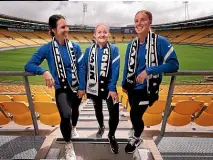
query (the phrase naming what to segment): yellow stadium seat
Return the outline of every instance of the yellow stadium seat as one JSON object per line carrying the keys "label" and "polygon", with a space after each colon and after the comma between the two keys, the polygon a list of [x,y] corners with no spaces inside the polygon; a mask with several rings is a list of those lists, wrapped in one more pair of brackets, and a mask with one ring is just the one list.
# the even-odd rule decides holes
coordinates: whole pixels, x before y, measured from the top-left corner
{"label": "yellow stadium seat", "polygon": [[204,126],[213,126],[213,114],[208,113],[204,111],[203,111],[201,115],[199,117],[194,119],[194,121],[197,125]]}
{"label": "yellow stadium seat", "polygon": [[45,92],[40,91],[42,92],[33,92],[33,95],[47,95],[47,93]]}
{"label": "yellow stadium seat", "polygon": [[153,114],[158,114],[163,112],[165,108],[166,104],[166,101],[164,100],[159,100],[155,102],[154,103],[151,107],[149,107],[147,108],[146,113]]}
{"label": "yellow stadium seat", "polygon": [[0,95],[0,102],[7,101],[11,101],[12,99],[10,96],[6,95]]}
{"label": "yellow stadium seat", "polygon": [[[9,123],[10,122],[10,118],[5,117],[1,111],[0,113],[0,125],[4,125]],[[7,113],[6,112],[6,114],[7,114]]]}
{"label": "yellow stadium seat", "polygon": [[179,102],[178,102],[171,113],[168,118],[167,123],[174,126],[181,126],[189,124],[191,120],[191,116],[197,112],[201,110],[204,105],[204,102],[200,101],[181,101]]}
{"label": "yellow stadium seat", "polygon": [[55,102],[34,102],[34,107],[36,112],[43,114],[52,114],[58,112],[58,109]]}
{"label": "yellow stadium seat", "polygon": [[48,93],[51,97],[55,97],[55,92],[50,92]]}
{"label": "yellow stadium seat", "polygon": [[52,102],[53,100],[53,98],[51,96],[47,95],[35,95],[33,98],[34,101],[49,102]]}
{"label": "yellow stadium seat", "polygon": [[0,102],[0,106],[7,112],[11,113],[13,115],[20,115],[25,113],[29,111],[27,104],[23,102]]}
{"label": "yellow stadium seat", "polygon": [[204,106],[204,102],[200,101],[180,101],[182,102],[178,102],[174,108],[174,110],[173,111],[179,114],[186,115],[192,115],[192,114],[197,112],[198,111]]}
{"label": "yellow stadium seat", "polygon": [[198,96],[193,99],[199,101],[204,101],[204,103],[208,103],[212,101],[213,100],[213,96]]}
{"label": "yellow stadium seat", "polygon": [[21,101],[27,103],[28,103],[28,99],[26,95],[14,95],[12,96],[14,101]]}
{"label": "yellow stadium seat", "polygon": [[129,101],[128,100],[127,107],[127,111],[130,112],[131,108]]}
{"label": "yellow stadium seat", "polygon": [[191,120],[191,116],[187,115],[185,115],[179,114],[173,111],[172,111],[169,117],[168,118],[167,123],[173,126],[183,126],[189,124]]}
{"label": "yellow stadium seat", "polygon": [[144,125],[147,126],[154,126],[160,124],[162,120],[162,114],[154,114],[144,113],[143,117]]}
{"label": "yellow stadium seat", "polygon": [[39,118],[41,123],[48,125],[52,125],[50,126],[54,125],[58,125],[59,124],[61,120],[60,117],[59,112],[57,112],[55,113],[46,115],[44,114],[40,114],[40,118]]}
{"label": "yellow stadium seat", "polygon": [[172,99],[172,103],[176,103],[180,101],[187,100],[192,100],[192,97],[190,96],[174,96]]}
{"label": "yellow stadium seat", "polygon": [[126,106],[128,102],[128,97],[125,95],[123,95],[122,100],[122,102],[121,102],[123,106],[123,107],[127,107]]}
{"label": "yellow stadium seat", "polygon": [[209,106],[205,109],[205,113],[206,112],[210,114],[213,114],[213,102],[211,102],[207,105]]}
{"label": "yellow stadium seat", "polygon": [[13,116],[13,121],[18,124],[21,125],[31,125],[33,123],[32,120],[31,113],[29,112],[24,113],[26,114],[17,115]]}
{"label": "yellow stadium seat", "polygon": [[39,113],[39,117],[40,117],[39,119],[41,123],[48,125],[56,125],[60,123],[60,116],[55,102],[34,102],[34,105],[35,111]]}
{"label": "yellow stadium seat", "polygon": [[167,100],[167,95],[161,95],[160,93],[159,98],[159,100]]}
{"label": "yellow stadium seat", "polygon": [[27,104],[23,102],[1,102],[0,105],[3,109],[5,111],[11,114],[12,114],[12,118],[15,123],[22,125],[28,125],[32,124],[32,120],[31,116],[30,111]]}

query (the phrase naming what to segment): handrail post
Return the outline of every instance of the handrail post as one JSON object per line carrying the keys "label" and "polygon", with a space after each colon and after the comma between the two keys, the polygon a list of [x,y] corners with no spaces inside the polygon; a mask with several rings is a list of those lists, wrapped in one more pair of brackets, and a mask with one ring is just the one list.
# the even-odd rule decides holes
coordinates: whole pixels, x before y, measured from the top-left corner
{"label": "handrail post", "polygon": [[162,123],[160,135],[163,136],[165,132],[166,125],[169,114],[171,104],[173,92],[174,92],[174,88],[176,76],[171,76],[170,84],[167,98],[166,105],[164,112],[163,121]]}
{"label": "handrail post", "polygon": [[24,83],[27,96],[30,110],[31,114],[34,127],[35,134],[38,135],[39,135],[39,131],[38,127],[37,120],[34,108],[33,103],[31,92],[29,83],[28,78],[27,76],[24,76]]}

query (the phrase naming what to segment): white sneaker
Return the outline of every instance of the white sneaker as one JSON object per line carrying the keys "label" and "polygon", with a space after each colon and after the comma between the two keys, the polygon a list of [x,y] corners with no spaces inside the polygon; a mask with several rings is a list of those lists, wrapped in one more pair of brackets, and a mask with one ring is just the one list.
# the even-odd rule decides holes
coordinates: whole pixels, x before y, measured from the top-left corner
{"label": "white sneaker", "polygon": [[78,132],[77,131],[76,127],[72,128],[71,134],[72,136],[72,138],[78,138],[79,136]]}
{"label": "white sneaker", "polygon": [[72,142],[69,142],[65,144],[65,159],[68,160],[76,160],[76,157],[74,149],[73,144]]}

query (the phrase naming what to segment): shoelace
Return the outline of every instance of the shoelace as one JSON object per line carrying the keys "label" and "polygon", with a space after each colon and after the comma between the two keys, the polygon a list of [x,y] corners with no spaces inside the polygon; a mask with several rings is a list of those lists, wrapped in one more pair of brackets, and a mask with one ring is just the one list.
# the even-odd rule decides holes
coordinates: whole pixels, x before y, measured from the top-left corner
{"label": "shoelace", "polygon": [[138,139],[134,138],[136,137],[131,137],[131,140],[128,142],[133,146]]}
{"label": "shoelace", "polygon": [[101,134],[102,133],[104,128],[99,128],[98,133],[99,134]]}
{"label": "shoelace", "polygon": [[73,151],[73,148],[71,147],[67,148],[66,147],[65,154],[66,154],[71,157],[74,156],[75,156],[74,151],[72,152],[70,152],[71,148]]}
{"label": "shoelace", "polygon": [[77,131],[75,130],[73,130],[72,133],[75,137],[77,135]]}

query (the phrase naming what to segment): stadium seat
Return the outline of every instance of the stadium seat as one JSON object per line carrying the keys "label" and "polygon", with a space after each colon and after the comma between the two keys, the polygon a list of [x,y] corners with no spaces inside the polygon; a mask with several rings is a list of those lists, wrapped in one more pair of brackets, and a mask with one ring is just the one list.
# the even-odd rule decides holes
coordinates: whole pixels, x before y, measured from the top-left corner
{"label": "stadium seat", "polygon": [[164,100],[159,100],[155,102],[154,103],[151,107],[148,107],[142,118],[144,121],[145,126],[152,126],[160,124],[162,120],[162,113],[164,110],[166,105],[166,101]]}
{"label": "stadium seat", "polygon": [[60,116],[55,102],[34,102],[34,105],[35,111],[39,113],[39,119],[41,123],[48,125],[56,125],[60,123]]}
{"label": "stadium seat", "polygon": [[13,100],[17,102],[20,101],[27,103],[28,103],[28,100],[26,95],[13,95],[12,98],[13,96]]}
{"label": "stadium seat", "polygon": [[172,111],[169,117],[168,118],[167,123],[173,126],[183,126],[189,124],[191,121],[191,116],[189,115],[185,115],[179,114],[173,111]]}
{"label": "stadium seat", "polygon": [[210,102],[208,106],[206,108],[201,114],[199,117],[194,119],[194,121],[197,125],[204,126],[213,126],[213,102]]}
{"label": "stadium seat", "polygon": [[49,102],[52,102],[53,100],[53,98],[51,96],[47,95],[35,95],[33,98],[34,101]]}
{"label": "stadium seat", "polygon": [[36,91],[32,93],[34,94],[32,95],[47,95],[47,93],[43,91],[38,92],[40,91]]}
{"label": "stadium seat", "polygon": [[166,101],[164,100],[159,100],[155,102],[154,103],[151,107],[149,107],[147,108],[146,113],[153,114],[159,114],[163,112],[165,108],[166,104]]}
{"label": "stadium seat", "polygon": [[167,123],[174,126],[181,126],[189,124],[191,120],[191,116],[197,112],[201,110],[204,105],[204,102],[200,101],[179,101],[171,112],[168,118]]}
{"label": "stadium seat", "polygon": [[213,126],[213,114],[208,113],[204,111],[203,111],[201,115],[199,117],[194,119],[194,121],[197,125],[204,126]]}
{"label": "stadium seat", "polygon": [[194,100],[198,100],[199,101],[200,100],[205,102],[203,103],[208,103],[212,101],[213,100],[213,96],[198,96],[194,98]]}
{"label": "stadium seat", "polygon": [[176,103],[180,101],[187,100],[192,100],[192,96],[174,96],[172,99],[172,103]]}
{"label": "stadium seat", "polygon": [[58,112],[58,109],[55,102],[36,102],[35,100],[34,105],[35,111],[39,113],[46,114],[52,114]]}
{"label": "stadium seat", "polygon": [[[9,123],[10,122],[10,118],[5,117],[3,113],[0,111],[0,125],[4,125]],[[9,114],[7,112],[4,113]]]}
{"label": "stadium seat", "polygon": [[13,116],[13,121],[18,124],[21,125],[26,125],[24,126],[31,125],[32,124],[32,120],[31,113],[30,112],[26,112],[26,113],[19,115],[17,115]]}
{"label": "stadium seat", "polygon": [[28,125],[32,124],[32,118],[30,112],[30,111],[27,104],[23,102],[1,102],[0,105],[3,109],[5,111],[11,114],[13,118],[12,118],[15,123],[22,125]]}
{"label": "stadium seat", "polygon": [[162,120],[162,114],[161,113],[159,114],[150,114],[145,112],[142,118],[144,122],[144,125],[147,126],[154,126],[160,124]]}
{"label": "stadium seat", "polygon": [[122,98],[122,102],[121,102],[124,108],[126,108],[127,107],[128,99],[127,95],[123,94]]}
{"label": "stadium seat", "polygon": [[11,101],[12,99],[10,96],[6,95],[0,95],[0,102],[7,101]]}

